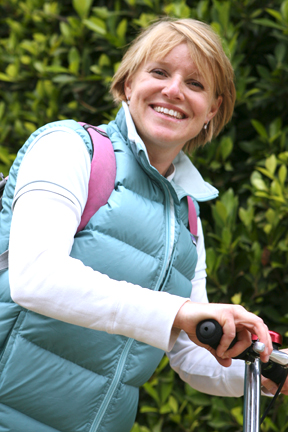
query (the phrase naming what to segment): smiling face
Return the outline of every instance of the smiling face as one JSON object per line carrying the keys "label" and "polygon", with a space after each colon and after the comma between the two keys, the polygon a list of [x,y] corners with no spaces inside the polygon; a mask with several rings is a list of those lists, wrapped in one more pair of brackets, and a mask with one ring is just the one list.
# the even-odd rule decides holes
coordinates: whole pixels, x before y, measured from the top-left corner
{"label": "smiling face", "polygon": [[221,98],[215,99],[213,93],[213,80],[208,73],[205,77],[200,75],[193,61],[187,43],[182,43],[174,48],[162,59],[148,61],[140,66],[136,72],[125,84],[125,93],[130,102],[129,109],[139,135],[145,144],[152,164],[155,159],[166,159],[170,161],[168,167],[187,141],[198,135],[205,123],[209,122],[215,115],[221,103]]}

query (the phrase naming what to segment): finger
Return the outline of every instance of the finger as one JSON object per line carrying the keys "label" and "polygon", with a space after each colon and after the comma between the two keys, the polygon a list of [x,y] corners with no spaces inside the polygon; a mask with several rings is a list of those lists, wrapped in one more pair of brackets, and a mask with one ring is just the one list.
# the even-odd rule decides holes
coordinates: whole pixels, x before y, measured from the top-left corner
{"label": "finger", "polygon": [[265,324],[262,319],[254,314],[249,312],[241,306],[234,308],[234,312],[236,312],[235,321],[236,327],[238,332],[238,326],[245,328],[258,336],[260,342],[261,342],[265,345],[265,349],[260,355],[260,359],[264,362],[269,362],[269,356],[271,353],[273,348],[271,339],[268,328]]}
{"label": "finger", "polygon": [[[261,377],[261,389],[266,393],[270,393],[274,395],[278,389],[278,385],[271,380],[262,376]],[[287,378],[281,390],[281,394],[288,395],[288,380]]]}
{"label": "finger", "polygon": [[224,367],[228,367],[231,366],[232,362],[232,359],[230,358],[223,358],[219,357],[216,353],[214,354],[212,353],[220,365]]}
{"label": "finger", "polygon": [[260,354],[260,359],[261,359],[263,363],[265,363],[269,361],[269,356],[271,353],[273,349],[271,338],[268,327],[266,326],[261,318],[257,317],[258,319],[256,320],[254,332],[258,337],[260,342],[264,343],[265,344],[265,348],[263,352],[261,353]]}
{"label": "finger", "polygon": [[227,357],[227,352],[236,335],[236,328],[234,318],[232,314],[226,313],[222,320],[220,320],[220,325],[222,326],[223,334],[223,335],[218,346],[216,351],[217,355],[221,358],[229,358],[229,354]]}
{"label": "finger", "polygon": [[273,381],[262,376],[261,377],[261,383],[262,391],[264,391],[264,393],[269,393],[275,395],[275,394],[278,389],[278,387]]}
{"label": "finger", "polygon": [[231,366],[232,362],[232,361],[231,357],[227,358],[224,359],[218,356],[215,350],[208,345],[203,345],[202,343],[202,347],[206,348],[211,354],[215,357],[219,364],[225,367],[227,367]]}
{"label": "finger", "polygon": [[219,352],[217,349],[217,354],[221,357],[225,359],[226,358],[234,358],[238,356],[244,352],[245,350],[251,346],[251,333],[246,329],[241,329],[243,330],[237,332],[237,342],[234,346],[230,348],[228,346],[228,350],[223,353],[222,353],[220,348]]}

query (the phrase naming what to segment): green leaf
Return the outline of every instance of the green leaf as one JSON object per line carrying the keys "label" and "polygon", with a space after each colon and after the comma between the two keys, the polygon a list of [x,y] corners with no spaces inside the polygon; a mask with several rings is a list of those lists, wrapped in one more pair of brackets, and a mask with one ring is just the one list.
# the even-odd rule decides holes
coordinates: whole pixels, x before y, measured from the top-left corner
{"label": "green leaf", "polygon": [[188,18],[190,15],[190,10],[188,6],[186,4],[185,0],[181,0],[183,1],[172,2],[166,6],[164,8],[165,13],[171,16],[182,18]]}
{"label": "green leaf", "polygon": [[8,149],[4,148],[1,146],[0,147],[0,160],[6,164],[8,167],[11,163],[11,156],[8,151]]}
{"label": "green leaf", "polygon": [[146,382],[143,386],[146,392],[158,403],[160,402],[160,399],[158,394],[154,387],[148,382]]}
{"label": "green leaf", "polygon": [[2,101],[0,103],[0,120],[1,120],[5,111],[5,103],[6,102]]}
{"label": "green leaf", "polygon": [[60,22],[60,29],[63,36],[68,39],[71,38],[72,35],[71,28],[66,22]]}
{"label": "green leaf", "polygon": [[242,295],[242,293],[238,293],[234,294],[231,298],[231,301],[232,303],[237,305],[241,305]]}
{"label": "green leaf", "polygon": [[268,81],[270,80],[271,74],[269,70],[265,67],[261,65],[257,65],[256,67],[259,74],[264,80],[268,80]]}
{"label": "green leaf", "polygon": [[285,27],[283,25],[279,25],[275,23],[275,22],[265,18],[261,18],[263,19],[257,19],[253,20],[253,23],[256,24],[262,25],[266,27],[271,27],[280,30],[285,30]]}
{"label": "green leaf", "polygon": [[55,83],[62,84],[68,84],[77,80],[76,77],[70,75],[62,74],[63,75],[58,75],[54,77],[53,77],[52,81]]}
{"label": "green leaf", "polygon": [[143,405],[145,406],[141,406],[140,412],[144,413],[153,412],[158,413],[158,409],[154,407]]}
{"label": "green leaf", "polygon": [[258,197],[266,198],[270,198],[268,194],[268,193],[263,192],[259,191],[257,191],[256,193],[255,191],[255,196]]}
{"label": "green leaf", "polygon": [[265,214],[267,220],[272,226],[278,218],[276,213],[271,207],[270,210],[269,208]]}
{"label": "green leaf", "polygon": [[278,62],[278,63],[282,63],[285,57],[286,53],[286,48],[285,44],[281,43],[279,45],[278,43],[275,49],[275,55]]}
{"label": "green leaf", "polygon": [[277,20],[281,23],[283,22],[281,13],[274,9],[266,8],[266,11]]}
{"label": "green leaf", "polygon": [[[252,96],[259,93],[260,91],[261,93],[261,90],[257,88],[254,88],[250,90],[245,93],[244,96],[245,99],[250,97],[251,96]],[[270,78],[270,75],[268,71],[267,72]],[[262,68],[266,70],[268,69]]]}
{"label": "green leaf", "polygon": [[12,77],[0,72],[0,81],[4,81],[9,82],[13,81],[13,78]]}
{"label": "green leaf", "polygon": [[271,174],[270,171],[269,171],[266,169],[261,167],[257,167],[256,169],[263,174],[272,180],[274,179],[274,175]]}
{"label": "green leaf", "polygon": [[287,164],[288,162],[288,151],[284,152],[283,152],[278,155],[278,157],[280,161]]}
{"label": "green leaf", "polygon": [[162,405],[159,410],[160,414],[164,414],[169,413],[171,412],[171,408],[169,404],[170,403],[165,403],[167,404]]}
{"label": "green leaf", "polygon": [[220,148],[221,153],[222,157],[222,159],[224,162],[231,153],[233,149],[233,143],[231,137],[226,136],[221,139]]}
{"label": "green leaf", "polygon": [[253,120],[252,118],[251,122],[253,126],[261,137],[266,138],[268,139],[268,135],[266,130],[262,123],[256,120]]}
{"label": "green leaf", "polygon": [[246,211],[244,208],[240,208],[239,211],[239,216],[241,220],[247,228],[251,228],[251,225],[254,219],[254,211],[253,207],[249,207]]}
{"label": "green leaf", "polygon": [[175,412],[175,415],[178,411],[178,403],[175,397],[171,396],[170,395],[168,403],[170,407],[174,414]]}
{"label": "green leaf", "polygon": [[127,19],[126,19],[121,20],[121,21],[117,27],[116,32],[117,36],[121,39],[122,43],[125,43],[125,39],[127,28]]}
{"label": "green leaf", "polygon": [[74,74],[77,74],[79,70],[80,60],[80,55],[78,50],[76,47],[72,47],[69,51],[68,57],[69,65],[69,71]]}
{"label": "green leaf", "polygon": [[231,222],[233,220],[233,216],[236,215],[236,210],[238,206],[238,197],[235,196],[232,188],[230,188],[222,195],[221,200],[221,201],[225,207]]}
{"label": "green leaf", "polygon": [[231,245],[232,235],[232,234],[229,228],[228,227],[224,227],[222,230],[222,243],[225,248],[225,249],[229,249],[230,245]]}
{"label": "green leaf", "polygon": [[88,14],[90,10],[93,0],[72,0],[72,3],[75,10],[80,17],[83,18],[87,17]]}
{"label": "green leaf", "polygon": [[274,195],[276,195],[282,198],[283,198],[282,188],[281,187],[280,183],[276,180],[274,180],[271,184],[271,193]]}
{"label": "green leaf", "polygon": [[171,393],[173,386],[173,382],[169,382],[171,383],[163,383],[160,387],[160,391],[161,403],[165,403]]}
{"label": "green leaf", "polygon": [[221,201],[217,201],[215,207],[214,205],[215,211],[215,213],[214,214],[219,216],[221,220],[225,223],[227,219],[227,212],[226,208],[222,202]]}
{"label": "green leaf", "polygon": [[[280,168],[278,174],[279,180],[282,186],[284,185],[287,177],[287,169],[286,165],[282,164]],[[0,117],[1,119],[1,115]]]}
{"label": "green leaf", "polygon": [[207,265],[208,269],[213,269],[215,265],[216,261],[216,255],[214,249],[210,248],[207,248],[206,251],[206,257]]}
{"label": "green leaf", "polygon": [[38,128],[35,126],[36,125],[30,122],[24,122],[24,125],[26,129],[27,129],[30,134],[34,132],[36,132],[34,131]]}
{"label": "green leaf", "polygon": [[280,9],[283,19],[287,25],[288,23],[288,0],[286,0],[282,2]]}
{"label": "green leaf", "polygon": [[236,407],[232,409],[231,408],[231,413],[236,420],[238,424],[242,426],[243,424],[243,420],[242,407]]}
{"label": "green leaf", "polygon": [[7,68],[6,69],[6,74],[13,79],[17,77],[18,76],[19,68],[14,64],[9,64]]}
{"label": "green leaf", "polygon": [[284,198],[282,197],[284,196],[271,195],[269,196],[270,200],[275,201],[279,203],[281,203],[285,204],[286,202]]}
{"label": "green leaf", "polygon": [[260,191],[268,191],[268,189],[265,183],[262,179],[256,179],[256,178],[251,181],[254,187]]}
{"label": "green leaf", "polygon": [[221,25],[226,32],[229,22],[230,13],[230,9],[231,3],[228,1],[220,1],[214,0],[214,4],[218,12],[218,18]]}
{"label": "green leaf", "polygon": [[109,58],[106,54],[102,54],[99,59],[99,65],[101,68],[105,66],[110,66],[111,63]]}
{"label": "green leaf", "polygon": [[84,19],[83,22],[86,27],[98,34],[104,36],[106,35],[106,27],[104,21],[96,17],[92,17],[89,19]]}
{"label": "green leaf", "polygon": [[266,224],[263,229],[264,231],[267,235],[271,233],[269,232],[271,232],[273,227],[272,224]]}

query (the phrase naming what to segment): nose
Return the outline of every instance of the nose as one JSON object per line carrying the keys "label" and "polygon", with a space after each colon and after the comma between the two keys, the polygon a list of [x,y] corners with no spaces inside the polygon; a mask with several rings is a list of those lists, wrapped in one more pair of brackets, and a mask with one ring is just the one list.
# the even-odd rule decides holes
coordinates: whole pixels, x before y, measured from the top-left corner
{"label": "nose", "polygon": [[177,77],[172,78],[172,77],[167,81],[165,82],[165,86],[162,91],[162,94],[166,95],[169,99],[178,99],[183,100],[184,97],[181,79]]}

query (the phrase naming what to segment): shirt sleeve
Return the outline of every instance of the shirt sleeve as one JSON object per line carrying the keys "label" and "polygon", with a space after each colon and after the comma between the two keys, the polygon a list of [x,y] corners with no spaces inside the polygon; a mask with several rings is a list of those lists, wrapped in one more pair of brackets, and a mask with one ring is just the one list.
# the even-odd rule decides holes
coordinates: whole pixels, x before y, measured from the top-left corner
{"label": "shirt sleeve", "polygon": [[117,281],[86,266],[80,261],[70,256],[74,238],[87,197],[87,187],[90,170],[90,162],[83,144],[76,134],[73,138],[62,133],[41,138],[24,159],[19,172],[14,203],[14,210],[11,227],[9,251],[9,273],[11,296],[15,302],[32,311],[69,323],[89,328],[127,336],[146,343],[166,351],[171,348],[171,330],[177,312],[187,299],[162,292],[158,292],[122,281]]}
{"label": "shirt sleeve", "polygon": [[39,137],[33,141],[24,157],[19,169],[12,208],[20,197],[30,191],[47,191],[64,197],[74,204],[79,222],[87,200],[90,171],[91,166],[89,153],[81,137],[75,131],[67,129],[61,131],[57,130]]}
{"label": "shirt sleeve", "polygon": [[[244,373],[245,363],[241,360],[232,360],[232,365],[227,368],[220,365],[212,354],[204,348],[200,347],[192,342],[184,331],[181,331],[171,351],[167,353],[169,358],[171,367],[177,372],[183,381],[187,382],[190,386],[199,391],[212,395],[238,397],[243,395],[244,389]],[[192,282],[192,290],[190,299],[195,302],[206,303],[208,302],[206,287],[205,256],[205,251],[202,227],[200,227],[201,222],[198,220],[198,231],[200,235],[197,243],[198,261],[195,273],[195,277]]]}
{"label": "shirt sleeve", "polygon": [[197,281],[195,280],[206,278],[206,257],[205,246],[203,230],[201,220],[198,216],[197,221],[197,232],[198,234],[197,239],[197,243],[196,247],[197,249],[198,259],[197,264],[195,270],[195,275],[193,279],[193,282]]}

